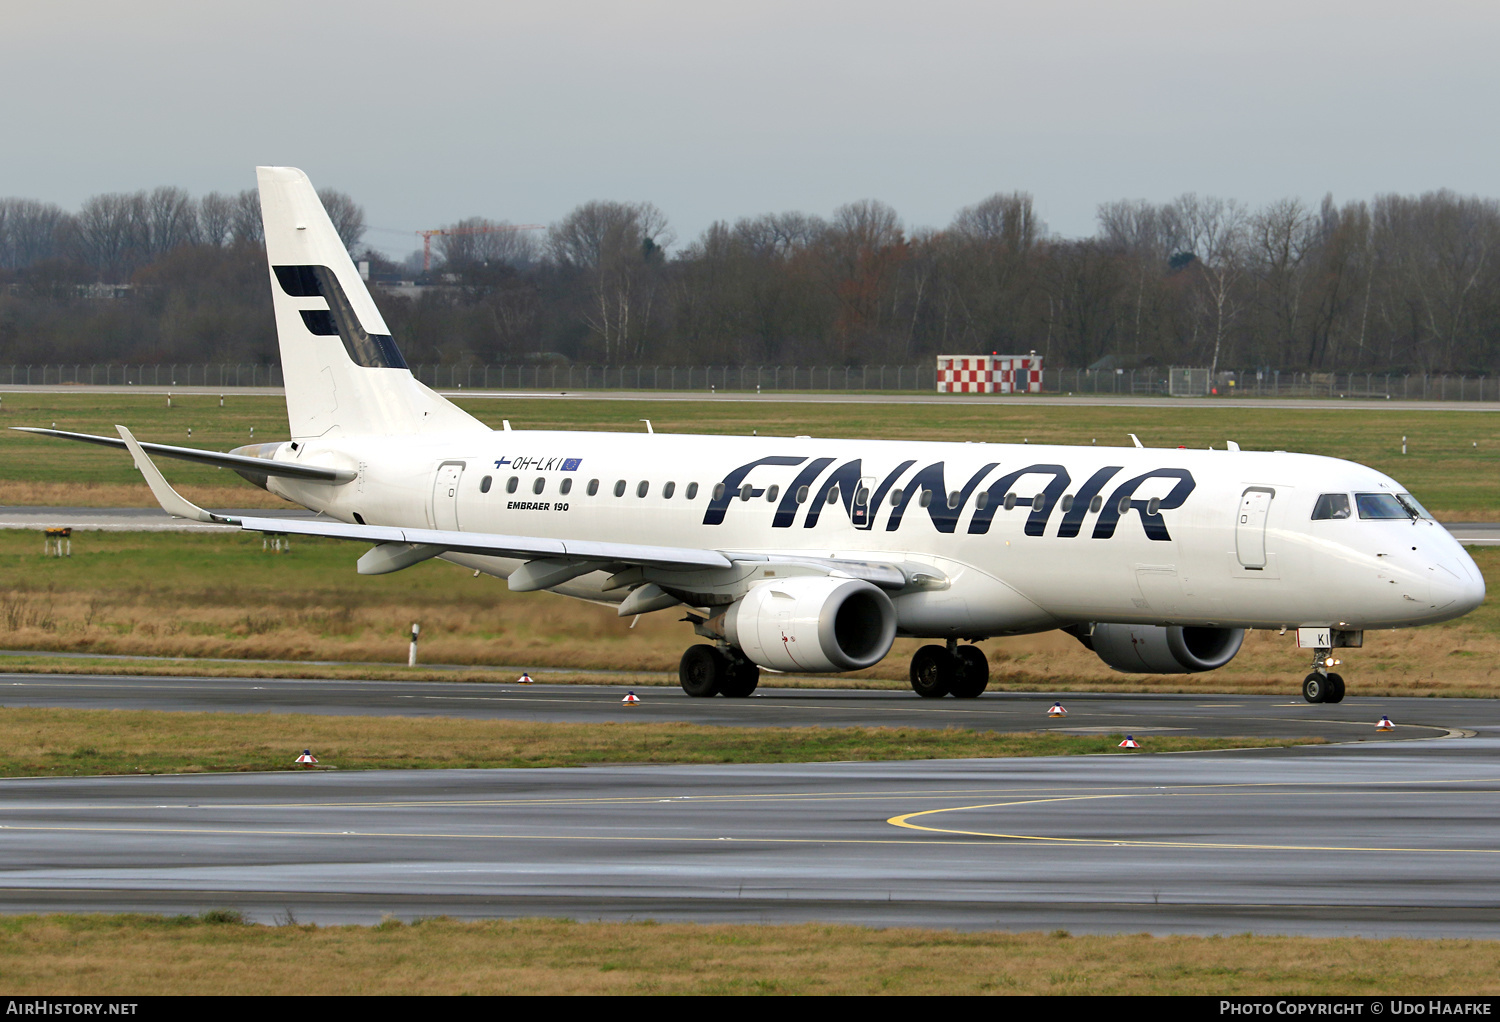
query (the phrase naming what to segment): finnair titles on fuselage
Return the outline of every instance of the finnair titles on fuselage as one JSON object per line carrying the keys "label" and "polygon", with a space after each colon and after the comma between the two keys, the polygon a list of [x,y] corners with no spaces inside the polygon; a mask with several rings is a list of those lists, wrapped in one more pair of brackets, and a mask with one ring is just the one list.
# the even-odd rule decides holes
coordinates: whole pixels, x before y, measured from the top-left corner
{"label": "finnair titles on fuselage", "polygon": [[[357,568],[369,574],[393,572],[436,556],[506,580],[514,591],[543,590],[616,605],[622,617],[675,607],[707,641],[687,648],[679,675],[691,695],[749,695],[762,669],[843,672],[879,663],[898,634],[942,640],[920,648],[911,663],[911,685],[922,696],[978,696],[988,683],[988,662],[973,642],[993,636],[1065,629],[1119,671],[1178,673],[1216,669],[1236,655],[1246,628],[1294,629],[1314,660],[1302,688],[1308,701],[1338,701],[1345,691],[1332,650],[1361,644],[1364,629],[1414,626],[1461,616],[1483,601],[1483,578],[1463,548],[1393,479],[1353,462],[1276,452],[882,441],[491,430],[413,379],[304,174],[289,168],[259,168],[261,197],[292,439],[218,454],[97,437],[42,432],[129,447],[163,505],[174,514],[237,523],[250,530],[330,536],[372,543]],[[230,466],[251,481],[334,520],[307,522],[216,516],[184,501],[162,478],[147,452]]]}

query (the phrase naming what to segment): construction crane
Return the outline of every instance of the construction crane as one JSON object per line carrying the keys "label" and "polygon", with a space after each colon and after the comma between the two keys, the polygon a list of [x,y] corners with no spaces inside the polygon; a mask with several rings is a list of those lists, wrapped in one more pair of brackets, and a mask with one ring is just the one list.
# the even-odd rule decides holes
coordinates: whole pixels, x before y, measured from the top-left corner
{"label": "construction crane", "polygon": [[544,225],[494,225],[474,227],[461,227],[421,230],[414,232],[423,238],[423,273],[430,272],[431,248],[431,239],[435,236],[446,236],[544,229]]}

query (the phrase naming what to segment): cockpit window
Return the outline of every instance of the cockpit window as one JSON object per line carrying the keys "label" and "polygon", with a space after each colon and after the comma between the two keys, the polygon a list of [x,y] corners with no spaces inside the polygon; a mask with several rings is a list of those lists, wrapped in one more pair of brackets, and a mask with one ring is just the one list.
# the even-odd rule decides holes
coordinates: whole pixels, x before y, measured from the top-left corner
{"label": "cockpit window", "polygon": [[1404,505],[1409,507],[1420,518],[1433,520],[1433,516],[1410,494],[1398,494],[1397,499]]}
{"label": "cockpit window", "polygon": [[1405,519],[1412,520],[1432,517],[1408,494],[1374,493],[1356,493],[1355,497],[1360,519],[1393,519],[1398,520]]}
{"label": "cockpit window", "polygon": [[1312,515],[1312,520],[1347,519],[1351,517],[1351,509],[1348,495],[1343,493],[1321,494],[1316,503]]}

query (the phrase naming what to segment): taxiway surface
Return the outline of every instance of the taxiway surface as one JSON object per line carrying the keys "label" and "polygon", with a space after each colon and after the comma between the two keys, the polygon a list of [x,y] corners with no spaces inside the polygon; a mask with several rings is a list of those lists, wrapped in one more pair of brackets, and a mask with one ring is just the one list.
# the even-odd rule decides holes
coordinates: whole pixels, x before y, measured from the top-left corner
{"label": "taxiway surface", "polygon": [[[502,717],[543,720],[689,720],[712,724],[866,724],[1141,731],[1147,754],[1060,758],[743,766],[627,766],[542,770],[393,771],[0,780],[0,911],[192,911],[235,906],[259,921],[376,922],[382,915],[553,916],[763,922],[822,920],[869,924],[1110,932],[1279,933],[1500,937],[1500,813],[1500,701],[1352,698],[1334,707],[1264,697],[1067,695],[1068,718],[1045,718],[1048,695],[990,694],[976,701],[927,701],[903,692],[767,690],[761,698],[694,700],[673,689],[644,689],[640,707],[622,708],[619,687],[8,675],[0,676],[0,704]],[[1150,734],[1325,734],[1340,745],[1217,753],[1150,755]],[[1379,712],[1398,721],[1394,737],[1372,731]]]}
{"label": "taxiway surface", "polygon": [[[1492,811],[1500,785],[1495,738],[1214,754],[819,765],[625,767],[528,771],[374,772],[17,780],[0,781],[0,911],[196,911],[231,905],[262,921],[375,922],[384,915],[549,916],[755,922],[834,921],[863,924],[1095,932],[1277,933],[1500,937],[1500,821]],[[1482,744],[1484,757],[1449,754]]]}

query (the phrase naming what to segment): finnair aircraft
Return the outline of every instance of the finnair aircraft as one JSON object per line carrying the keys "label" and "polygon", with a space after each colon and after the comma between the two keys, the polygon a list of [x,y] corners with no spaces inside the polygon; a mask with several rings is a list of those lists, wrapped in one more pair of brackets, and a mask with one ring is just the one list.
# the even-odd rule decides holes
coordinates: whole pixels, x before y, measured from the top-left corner
{"label": "finnair aircraft", "polygon": [[[506,580],[514,591],[543,590],[616,606],[621,617],[674,608],[701,638],[680,660],[681,685],[691,696],[748,696],[762,670],[851,672],[882,661],[897,636],[934,639],[911,658],[910,684],[921,697],[977,697],[989,682],[979,639],[1062,629],[1118,671],[1169,674],[1208,671],[1230,662],[1249,628],[1296,630],[1300,646],[1314,650],[1302,693],[1309,702],[1339,702],[1345,691],[1334,649],[1361,645],[1364,630],[1415,626],[1459,617],[1482,603],[1486,588],[1474,561],[1396,480],[1353,462],[1281,452],[1125,448],[571,432],[494,431],[418,382],[407,366],[305,174],[293,168],[257,169],[291,438],[218,453],[139,442],[122,426],[119,439],[33,428],[32,432],[128,448],[164,508],[175,515],[263,532],[331,537],[370,544],[356,566],[364,574],[395,572],[434,557]],[[147,453],[229,467],[256,485],[324,515],[313,521],[226,517],[198,508],[172,490]]]}

